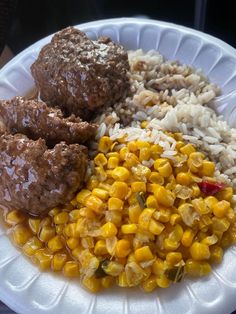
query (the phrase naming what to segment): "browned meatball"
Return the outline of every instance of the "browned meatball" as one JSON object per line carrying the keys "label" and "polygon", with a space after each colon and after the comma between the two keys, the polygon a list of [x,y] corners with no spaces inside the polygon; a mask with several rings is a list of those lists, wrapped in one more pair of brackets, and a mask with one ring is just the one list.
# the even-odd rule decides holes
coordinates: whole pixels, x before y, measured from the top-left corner
{"label": "browned meatball", "polygon": [[31,67],[32,74],[35,80],[36,85],[40,92],[41,99],[47,102],[51,105],[59,106],[62,110],[68,114],[73,113],[87,119],[95,110],[104,106],[112,104],[120,99],[125,95],[129,85],[128,83],[127,72],[129,68],[127,53],[122,46],[115,43],[108,37],[102,37],[95,41],[88,39],[84,33],[72,27],[68,27],[54,35],[51,42],[42,48],[36,61]]}
{"label": "browned meatball", "polygon": [[30,140],[24,135],[18,134],[13,135],[3,134],[0,138],[0,196],[1,204],[7,207],[22,210],[34,215],[39,215],[52,208],[61,204],[64,204],[72,199],[76,191],[81,188],[84,181],[88,161],[86,148],[77,144],[66,145],[63,141],[52,149],[48,149],[43,138],[36,141]]}
{"label": "browned meatball", "polygon": [[13,134],[16,133],[21,133],[26,135],[31,139],[37,139],[41,138],[45,139],[48,145],[52,146],[61,141],[65,141],[67,144],[76,143],[83,143],[95,136],[97,125],[82,121],[73,115],[68,118],[63,118],[61,110],[48,107],[45,103],[35,100],[27,100],[21,97],[16,97],[8,101],[0,101],[0,113],[1,131]]}

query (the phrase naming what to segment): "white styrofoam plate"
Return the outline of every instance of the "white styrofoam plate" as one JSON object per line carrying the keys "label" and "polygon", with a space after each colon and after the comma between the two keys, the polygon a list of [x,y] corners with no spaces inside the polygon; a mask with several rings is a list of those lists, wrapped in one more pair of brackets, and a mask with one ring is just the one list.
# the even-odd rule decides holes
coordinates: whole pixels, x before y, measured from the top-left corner
{"label": "white styrofoam plate", "polygon": [[[69,281],[62,276],[41,272],[11,244],[4,228],[0,223],[0,299],[19,314],[37,313],[116,314],[157,313],[164,314],[201,314],[206,313],[227,314],[236,309],[236,247],[228,249],[220,266],[214,268],[212,274],[206,278],[195,280],[188,279],[167,289],[161,289],[149,294],[145,294],[140,290],[114,288],[96,295],[91,294],[83,289],[77,281]],[[177,25],[153,20],[126,18],[97,21],[77,26],[93,39],[100,35],[106,35],[119,42],[127,49],[143,48],[145,50],[156,49],[168,59],[172,59],[201,68],[211,81],[219,85],[223,91],[219,99],[218,111],[224,114],[227,120],[233,123],[236,105],[236,50],[222,41],[213,37],[191,29]],[[41,47],[50,41],[50,35],[26,49],[6,65],[0,72],[0,99],[6,99],[18,95],[25,95],[34,85],[30,72],[30,66],[36,58]]]}

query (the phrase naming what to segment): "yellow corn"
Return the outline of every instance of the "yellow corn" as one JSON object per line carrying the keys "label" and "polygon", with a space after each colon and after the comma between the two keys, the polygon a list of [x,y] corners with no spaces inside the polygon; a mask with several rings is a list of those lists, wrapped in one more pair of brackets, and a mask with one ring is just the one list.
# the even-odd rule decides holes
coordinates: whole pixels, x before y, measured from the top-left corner
{"label": "yellow corn", "polygon": [[156,172],[151,172],[150,176],[149,177],[149,181],[152,183],[162,185],[164,184],[164,178],[160,173]]}
{"label": "yellow corn", "polygon": [[141,162],[145,160],[149,160],[151,156],[151,152],[150,147],[146,148],[146,147],[142,148],[141,148],[139,152],[139,161]]}
{"label": "yellow corn", "polygon": [[116,245],[115,254],[118,258],[123,258],[129,255],[129,254],[131,250],[130,242],[129,241],[125,239],[122,239],[118,241]]}
{"label": "yellow corn", "polygon": [[110,196],[113,197],[118,198],[122,200],[124,200],[126,197],[128,193],[128,186],[125,182],[121,182],[117,181],[116,182],[115,181],[111,187],[110,192]]}
{"label": "yellow corn", "polygon": [[210,252],[209,247],[205,244],[197,242],[195,242],[191,245],[190,249],[190,253],[193,259],[197,261],[205,260],[210,258]]}
{"label": "yellow corn", "polygon": [[34,259],[37,264],[40,268],[41,270],[45,270],[50,268],[51,264],[51,261],[53,257],[53,255],[49,253],[47,249],[38,249],[34,256]]}
{"label": "yellow corn", "polygon": [[40,231],[39,235],[39,239],[44,242],[48,242],[50,239],[54,237],[56,232],[55,233],[55,228],[54,228],[50,226],[44,226]]}
{"label": "yellow corn", "polygon": [[217,199],[222,200],[231,201],[233,196],[233,191],[232,187],[227,187],[225,188],[216,194]]}
{"label": "yellow corn", "polygon": [[230,207],[230,203],[228,201],[224,200],[220,201],[213,205],[213,212],[215,216],[219,218],[223,218],[227,213]]}
{"label": "yellow corn", "polygon": [[23,251],[26,255],[30,256],[34,255],[37,251],[37,250],[41,249],[43,245],[41,241],[36,237],[35,236],[31,238],[24,244],[24,245],[22,249],[23,249]]}
{"label": "yellow corn", "polygon": [[227,218],[223,218],[213,217],[212,220],[212,226],[213,232],[224,232],[228,230],[230,225],[230,223]]}
{"label": "yellow corn", "polygon": [[149,247],[150,246],[143,246],[143,247],[136,249],[134,253],[135,255],[135,259],[138,261],[136,262],[141,262],[148,261],[153,259],[153,255]]}
{"label": "yellow corn", "polygon": [[67,246],[72,250],[79,246],[79,240],[77,238],[71,237],[66,241]]}
{"label": "yellow corn", "polygon": [[106,244],[104,240],[98,240],[95,245],[94,249],[94,253],[97,255],[104,255],[108,254],[107,247],[106,249]]}
{"label": "yellow corn", "polygon": [[179,247],[180,243],[176,241],[174,241],[168,238],[167,237],[164,241],[164,247],[166,251],[174,251]]}
{"label": "yellow corn", "polygon": [[151,145],[151,149],[150,147],[151,153],[151,158],[155,160],[158,158],[159,158],[160,154],[164,153],[163,152],[163,148],[158,144]]}
{"label": "yellow corn", "polygon": [[142,182],[138,181],[140,182],[135,182],[131,183],[131,191],[135,193],[136,192],[146,192],[146,184],[143,182]]}
{"label": "yellow corn", "polygon": [[123,208],[124,202],[118,198],[112,197],[110,199],[109,197],[108,204],[108,209],[111,210],[116,210],[121,211]]}
{"label": "yellow corn", "polygon": [[48,247],[53,253],[58,251],[62,249],[64,245],[63,244],[61,237],[58,235],[49,240],[48,245]]}
{"label": "yellow corn", "polygon": [[90,190],[92,190],[97,187],[98,187],[99,183],[99,181],[95,175],[92,175],[88,180],[87,184],[87,188]]}
{"label": "yellow corn", "polygon": [[210,261],[214,263],[220,263],[222,261],[223,257],[223,249],[219,246],[215,245],[210,248],[211,257],[210,255]]}
{"label": "yellow corn", "polygon": [[127,277],[126,275],[126,271],[125,273],[124,271],[120,273],[118,279],[118,285],[121,287],[128,287]]}
{"label": "yellow corn", "polygon": [[194,238],[195,234],[192,230],[193,229],[186,229],[183,234],[181,241],[181,242],[184,247],[190,247]]}
{"label": "yellow corn", "polygon": [[166,189],[162,186],[160,186],[155,189],[154,190],[154,194],[156,198],[158,203],[167,207],[173,206],[175,199],[175,195],[170,191]]}
{"label": "yellow corn", "polygon": [[63,271],[64,275],[68,277],[77,277],[79,274],[79,267],[77,262],[73,261],[67,261],[64,266]]}
{"label": "yellow corn", "polygon": [[58,253],[54,255],[51,262],[51,267],[53,271],[61,271],[63,268],[67,260],[67,255],[62,253]]}
{"label": "yellow corn", "polygon": [[211,268],[210,264],[204,261],[197,261],[190,259],[188,261],[187,259],[185,266],[185,270],[187,274],[193,277],[200,277],[205,276],[209,274],[211,270]]}
{"label": "yellow corn", "polygon": [[105,219],[107,222],[111,222],[117,226],[120,226],[121,224],[122,219],[122,215],[121,211],[113,210],[111,211],[106,211],[105,215]]}
{"label": "yellow corn", "polygon": [[109,169],[113,169],[117,167],[118,167],[119,163],[119,158],[115,157],[109,157],[107,165],[108,170]]}
{"label": "yellow corn", "polygon": [[160,235],[163,230],[165,229],[165,225],[164,225],[161,223],[153,219],[151,219],[149,225],[149,231],[155,235]]}
{"label": "yellow corn", "polygon": [[57,214],[54,216],[54,223],[57,224],[64,224],[68,222],[69,218],[69,214],[66,212],[62,212]]}
{"label": "yellow corn", "polygon": [[142,287],[145,292],[151,292],[157,287],[156,276],[153,275],[151,276],[146,280],[142,283]]}
{"label": "yellow corn", "polygon": [[157,159],[154,163],[154,168],[159,172],[161,176],[165,177],[169,177],[172,173],[172,168],[169,161],[167,159],[163,158],[161,158]]}
{"label": "yellow corn", "polygon": [[111,222],[108,222],[102,226],[101,229],[101,235],[105,238],[109,238],[114,237],[117,233],[117,229],[115,225]]}
{"label": "yellow corn", "polygon": [[100,188],[94,188],[92,191],[92,195],[93,195],[104,201],[105,201],[109,198],[109,194],[108,191],[105,190]]}
{"label": "yellow corn", "polygon": [[148,208],[157,208],[158,203],[157,202],[156,198],[152,195],[149,195],[146,200],[146,204]]}
{"label": "yellow corn", "polygon": [[83,204],[84,206],[85,202],[85,201],[90,194],[91,196],[91,191],[90,191],[86,189],[82,189],[76,196],[76,198],[77,202]]}
{"label": "yellow corn", "polygon": [[139,216],[138,222],[141,229],[148,230],[151,219],[153,214],[155,210],[156,209],[147,208],[143,210]]}
{"label": "yellow corn", "polygon": [[192,153],[196,151],[196,150],[192,144],[187,144],[183,146],[179,149],[181,153],[188,156]]}
{"label": "yellow corn", "polygon": [[6,217],[5,221],[10,225],[14,225],[22,223],[25,219],[26,218],[25,216],[22,212],[17,210],[12,210],[14,211],[10,211],[6,216]]}
{"label": "yellow corn", "polygon": [[181,216],[180,215],[176,213],[177,214],[172,214],[170,217],[170,224],[173,226],[181,222]]}
{"label": "yellow corn", "polygon": [[167,208],[160,208],[159,206],[158,210],[155,211],[153,215],[154,218],[159,221],[163,223],[165,223],[169,221],[171,216],[171,211]]}
{"label": "yellow corn", "polygon": [[196,184],[194,184],[191,186],[192,190],[192,197],[198,197],[201,193],[199,186]]}
{"label": "yellow corn", "polygon": [[123,234],[132,234],[137,232],[138,228],[136,224],[124,224],[121,226],[121,230]]}
{"label": "yellow corn", "polygon": [[112,171],[112,175],[113,179],[121,181],[125,181],[129,179],[130,175],[129,169],[128,171],[125,167],[117,167]]}
{"label": "yellow corn", "polygon": [[170,284],[171,283],[169,279],[167,279],[165,275],[161,275],[159,279],[158,277],[156,280],[157,285],[162,288],[168,288]]}
{"label": "yellow corn", "polygon": [[106,165],[107,163],[107,159],[103,153],[98,153],[96,157],[94,159],[95,164],[98,166],[102,167]]}
{"label": "yellow corn", "polygon": [[201,169],[199,171],[199,175],[204,176],[209,176],[209,177],[213,176],[215,169],[215,164],[212,162],[205,160],[203,160],[201,167]]}
{"label": "yellow corn", "polygon": [[179,263],[182,259],[182,254],[179,252],[171,252],[167,253],[166,257],[166,261],[169,265],[173,266]]}
{"label": "yellow corn", "polygon": [[192,183],[192,179],[189,173],[187,172],[179,172],[176,177],[176,182],[179,184],[188,186]]}
{"label": "yellow corn", "polygon": [[99,151],[105,154],[106,153],[108,152],[113,142],[112,141],[108,136],[104,136],[99,140],[98,149]]}
{"label": "yellow corn", "polygon": [[34,234],[37,234],[39,232],[40,228],[40,219],[33,218],[29,218],[28,221],[29,226],[31,230]]}
{"label": "yellow corn", "polygon": [[129,217],[130,223],[138,223],[139,217],[142,212],[142,210],[139,205],[131,205],[128,210]]}
{"label": "yellow corn", "polygon": [[138,149],[138,145],[137,147],[136,141],[130,141],[132,142],[128,142],[127,147],[130,152],[136,152]]}
{"label": "yellow corn", "polygon": [[99,198],[97,196],[91,195],[87,197],[85,201],[85,206],[90,209],[97,213],[101,213],[103,211],[104,207],[103,201]]}
{"label": "yellow corn", "polygon": [[107,289],[111,287],[114,281],[112,276],[108,276],[101,278],[101,284],[103,288]]}

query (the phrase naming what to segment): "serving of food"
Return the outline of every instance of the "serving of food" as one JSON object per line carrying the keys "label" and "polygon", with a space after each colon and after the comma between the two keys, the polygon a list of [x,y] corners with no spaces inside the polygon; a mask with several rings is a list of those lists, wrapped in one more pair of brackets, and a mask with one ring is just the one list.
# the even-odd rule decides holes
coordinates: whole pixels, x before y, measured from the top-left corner
{"label": "serving of food", "polygon": [[220,86],[210,82],[201,70],[177,61],[168,60],[157,51],[129,50],[104,35],[94,40],[88,38],[85,33],[76,28],[68,27],[54,35],[49,43],[42,48],[31,69],[37,92],[31,99],[21,95],[0,102],[0,199],[2,219],[8,235],[19,250],[43,271],[62,273],[65,278],[73,278],[90,292],[98,292],[116,285],[123,288],[140,287],[144,293],[175,285],[187,279],[211,275],[213,269],[222,262],[225,249],[236,243],[236,130],[212,109],[215,99],[221,92]]}

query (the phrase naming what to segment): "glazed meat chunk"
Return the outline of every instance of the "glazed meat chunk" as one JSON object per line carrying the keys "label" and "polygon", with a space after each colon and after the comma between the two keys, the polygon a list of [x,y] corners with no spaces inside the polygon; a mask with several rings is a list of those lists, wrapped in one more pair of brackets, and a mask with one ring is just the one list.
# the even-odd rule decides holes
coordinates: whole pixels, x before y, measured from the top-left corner
{"label": "glazed meat chunk", "polygon": [[88,162],[87,153],[87,148],[78,144],[67,145],[66,143],[62,142],[58,144],[52,149],[48,149],[44,140],[42,139],[35,141],[28,139],[25,135],[17,134],[14,135],[4,134],[0,138],[0,196],[1,204],[9,208],[13,208],[25,211],[33,215],[39,215],[58,205],[64,204],[72,199],[76,191],[81,188],[84,182]]}
{"label": "glazed meat chunk", "polygon": [[67,118],[64,118],[60,109],[50,108],[43,102],[36,100],[28,100],[21,97],[16,97],[11,100],[4,101],[0,101],[0,121],[1,133],[5,132],[13,134],[17,133],[21,133],[34,140],[41,138],[46,140],[47,145],[52,146],[61,141],[65,141],[67,144],[76,143],[84,143],[95,135],[97,127],[95,124],[84,122],[77,118],[73,115]]}
{"label": "glazed meat chunk", "polygon": [[43,47],[39,54],[38,58],[31,67],[31,71],[40,94],[41,99],[53,106],[59,106],[65,113],[78,115],[83,118],[88,118],[98,109],[106,105],[110,105],[124,97],[129,86],[128,82],[127,73],[129,66],[127,53],[122,46],[115,43],[108,37],[101,37],[96,41],[88,39],[85,34],[79,30],[72,27],[68,27],[54,35],[50,43]]}

